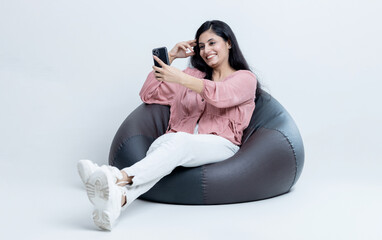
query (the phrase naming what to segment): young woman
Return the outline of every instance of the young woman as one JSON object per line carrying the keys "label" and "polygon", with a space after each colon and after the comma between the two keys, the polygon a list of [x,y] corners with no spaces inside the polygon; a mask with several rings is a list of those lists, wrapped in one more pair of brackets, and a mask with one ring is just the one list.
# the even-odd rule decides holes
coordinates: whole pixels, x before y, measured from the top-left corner
{"label": "young woman", "polygon": [[[169,53],[170,66],[165,64],[157,57],[152,56],[162,67],[153,66],[153,70],[148,76],[140,92],[140,96],[144,103],[169,105],[171,110],[168,130],[165,134],[156,139],[149,148],[146,157],[132,166],[120,170],[114,167],[105,165],[100,167],[88,160],[80,160],[78,164],[78,171],[85,185],[89,199],[94,206],[93,216],[94,222],[101,229],[110,230],[123,209],[137,198],[155,185],[160,179],[169,174],[178,166],[191,167],[222,161],[234,155],[239,149],[243,132],[248,125],[255,107],[254,101],[256,94],[260,93],[259,85],[254,74],[250,71],[247,63],[242,54],[234,34],[229,26],[224,21],[206,21],[198,30],[194,40],[177,43]],[[182,71],[170,65],[176,59],[191,57],[191,64],[194,68],[188,68]]]}

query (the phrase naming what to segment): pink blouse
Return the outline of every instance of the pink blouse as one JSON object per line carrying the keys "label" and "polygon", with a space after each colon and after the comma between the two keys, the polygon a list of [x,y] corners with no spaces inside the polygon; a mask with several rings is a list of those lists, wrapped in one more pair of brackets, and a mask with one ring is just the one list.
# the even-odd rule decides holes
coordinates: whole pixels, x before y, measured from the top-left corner
{"label": "pink blouse", "polygon": [[140,96],[143,102],[150,104],[170,105],[170,116],[169,125],[166,133],[171,132],[186,132],[192,134],[197,123],[199,123],[198,130],[199,134],[214,134],[225,138],[237,145],[240,145],[243,131],[248,125],[255,107],[254,101],[257,82],[255,75],[251,72],[246,70],[239,70],[230,75],[223,80],[218,82],[204,79],[205,73],[193,68],[188,68],[184,70],[185,73],[203,80],[204,86],[202,92],[199,94],[177,83],[169,83],[156,80],[153,71],[149,74],[140,92]]}

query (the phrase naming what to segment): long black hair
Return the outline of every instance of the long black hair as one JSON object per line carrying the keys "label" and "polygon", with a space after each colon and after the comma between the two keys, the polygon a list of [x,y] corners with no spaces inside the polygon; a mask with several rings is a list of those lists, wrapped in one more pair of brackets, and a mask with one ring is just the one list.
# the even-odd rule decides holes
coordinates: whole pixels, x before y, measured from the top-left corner
{"label": "long black hair", "polygon": [[[211,30],[217,35],[223,38],[225,42],[231,42],[231,48],[229,51],[229,63],[232,68],[236,70],[247,70],[251,71],[239,47],[238,43],[234,34],[230,27],[224,22],[217,20],[213,20],[211,21],[207,21],[200,26],[196,33],[195,37],[196,41],[196,45],[194,48],[195,55],[192,56],[190,62],[193,67],[205,73],[206,73],[205,79],[212,79],[213,69],[207,65],[200,55],[199,40],[200,35],[206,31]],[[259,96],[261,93],[261,86],[258,80],[257,82],[256,96]]]}

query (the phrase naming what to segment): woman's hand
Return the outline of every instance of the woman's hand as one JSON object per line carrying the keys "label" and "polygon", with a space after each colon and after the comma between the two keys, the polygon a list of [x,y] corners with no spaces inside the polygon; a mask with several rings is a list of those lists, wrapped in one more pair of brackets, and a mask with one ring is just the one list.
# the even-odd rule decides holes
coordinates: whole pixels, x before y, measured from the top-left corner
{"label": "woman's hand", "polygon": [[180,70],[176,68],[166,64],[159,58],[157,56],[153,55],[153,58],[158,62],[161,67],[156,67],[154,64],[153,68],[155,72],[154,73],[155,76],[157,80],[162,81],[168,82],[181,83],[182,78],[185,77],[186,74]]}
{"label": "woman's hand", "polygon": [[196,46],[196,40],[194,39],[195,40],[191,40],[177,43],[169,53],[170,63],[171,64],[174,59],[179,58],[186,58],[195,54],[193,50],[193,47]]}
{"label": "woman's hand", "polygon": [[189,75],[178,69],[174,67],[167,65],[156,56],[154,54],[153,58],[158,62],[160,66],[163,66],[161,68],[154,65],[153,68],[155,72],[154,71],[155,78],[159,81],[171,82],[180,84],[200,94],[203,90],[204,89],[204,85],[203,80]]}

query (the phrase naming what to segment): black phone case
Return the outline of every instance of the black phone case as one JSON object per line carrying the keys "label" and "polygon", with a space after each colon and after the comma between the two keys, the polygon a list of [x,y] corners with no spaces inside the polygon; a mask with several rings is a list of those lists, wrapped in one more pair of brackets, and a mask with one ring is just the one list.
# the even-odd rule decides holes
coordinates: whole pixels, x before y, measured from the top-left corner
{"label": "black phone case", "polygon": [[[156,48],[152,50],[153,55],[157,56],[158,57],[165,63],[168,65],[169,65],[169,59],[167,49],[166,47],[159,47],[161,48]],[[161,67],[158,62],[154,60],[154,62],[155,66],[160,67]]]}

